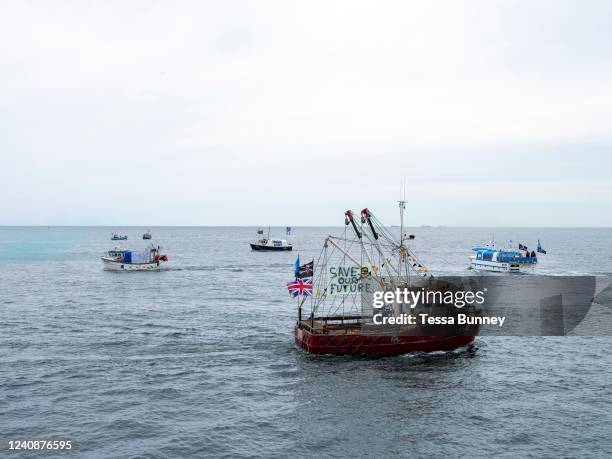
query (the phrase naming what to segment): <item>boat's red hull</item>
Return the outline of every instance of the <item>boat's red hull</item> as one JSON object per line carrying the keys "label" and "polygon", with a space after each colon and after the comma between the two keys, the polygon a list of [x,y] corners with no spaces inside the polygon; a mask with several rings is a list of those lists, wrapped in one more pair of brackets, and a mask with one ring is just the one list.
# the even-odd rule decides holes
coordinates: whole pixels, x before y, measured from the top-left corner
{"label": "boat's red hull", "polygon": [[294,332],[296,345],[310,353],[317,354],[348,355],[394,355],[417,352],[445,351],[468,345],[474,341],[475,336],[418,336],[396,335],[350,334],[341,335],[337,334],[326,334],[314,333],[304,328],[296,326]]}

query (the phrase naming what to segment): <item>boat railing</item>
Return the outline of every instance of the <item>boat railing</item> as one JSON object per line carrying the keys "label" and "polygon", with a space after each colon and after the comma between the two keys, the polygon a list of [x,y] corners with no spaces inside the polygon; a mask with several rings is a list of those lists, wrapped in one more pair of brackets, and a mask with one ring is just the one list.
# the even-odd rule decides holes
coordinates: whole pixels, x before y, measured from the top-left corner
{"label": "boat railing", "polygon": [[338,327],[343,327],[352,325],[357,326],[361,326],[366,319],[371,319],[371,316],[364,315],[358,316],[350,316],[337,315],[333,316],[312,316],[299,322],[302,327],[312,332],[319,332],[329,330]]}

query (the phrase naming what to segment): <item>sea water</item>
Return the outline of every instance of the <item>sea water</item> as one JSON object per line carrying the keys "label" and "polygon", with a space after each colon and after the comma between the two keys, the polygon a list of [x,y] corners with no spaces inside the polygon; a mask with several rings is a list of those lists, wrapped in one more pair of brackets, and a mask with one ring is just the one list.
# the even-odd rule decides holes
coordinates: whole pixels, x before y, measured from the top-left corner
{"label": "sea water", "polygon": [[[306,457],[321,455],[372,457],[378,455],[444,457],[537,456],[604,457],[612,454],[612,339],[607,337],[479,337],[473,349],[381,358],[310,356],[295,348],[292,333],[297,307],[286,291],[298,252],[303,263],[318,256],[324,236],[341,232],[343,228],[293,228],[294,252],[251,252],[248,243],[256,237],[255,228],[152,228],[153,241],[140,239],[148,228],[50,227],[4,227],[0,229],[0,439],[4,448],[9,440],[71,440],[77,457],[293,456]],[[468,274],[470,248],[490,239],[494,230],[497,240],[512,239],[534,247],[538,237],[549,252],[538,271],[547,274],[608,274],[612,272],[612,229],[543,229],[415,228],[414,250],[435,274]],[[115,245],[138,250],[150,242],[161,245],[170,258],[161,272],[103,272],[100,256]],[[128,242],[110,241],[111,230],[130,235]],[[11,457],[31,457],[31,453],[11,453]],[[45,453],[47,457],[66,457],[66,453]],[[273,236],[282,236],[281,228],[272,229]]]}

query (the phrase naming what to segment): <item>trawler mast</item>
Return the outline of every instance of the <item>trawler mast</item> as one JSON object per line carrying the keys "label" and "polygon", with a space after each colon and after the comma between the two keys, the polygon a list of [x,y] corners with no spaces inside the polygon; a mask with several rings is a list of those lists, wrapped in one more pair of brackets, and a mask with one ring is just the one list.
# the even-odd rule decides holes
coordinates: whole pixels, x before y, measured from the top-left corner
{"label": "trawler mast", "polygon": [[[361,212],[362,229],[360,231],[353,218],[353,213],[350,209],[345,212],[347,226],[350,223],[362,247],[362,250],[369,259],[368,251],[364,249],[366,243],[372,246],[383,260],[385,260],[384,266],[388,276],[392,279],[394,275],[401,279],[402,275],[408,276],[407,281],[409,281],[410,272],[413,271],[423,278],[433,277],[429,270],[416,256],[405,243],[404,226],[404,213],[406,206],[406,200],[398,201],[400,213],[400,233],[399,244],[397,240],[374,215],[368,208],[364,208]],[[386,257],[384,253],[385,249],[390,249],[392,253],[397,253],[398,257],[397,266],[393,266],[391,257]],[[391,272],[389,265],[393,269],[394,273]],[[381,241],[385,243],[386,247],[381,244]],[[363,240],[364,236],[367,242]]]}

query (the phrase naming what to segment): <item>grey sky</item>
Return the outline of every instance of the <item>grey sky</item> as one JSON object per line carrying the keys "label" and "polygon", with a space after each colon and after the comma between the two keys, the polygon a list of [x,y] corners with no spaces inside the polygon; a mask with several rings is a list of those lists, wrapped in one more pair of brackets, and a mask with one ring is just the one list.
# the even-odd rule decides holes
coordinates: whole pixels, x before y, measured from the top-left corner
{"label": "grey sky", "polygon": [[0,2],[0,194],[0,224],[264,225],[341,224],[344,209],[369,207],[390,224],[395,222],[400,179],[407,178],[409,224],[548,226],[612,226],[612,2],[565,1],[279,2],[169,2],[32,2],[15,0]]}

